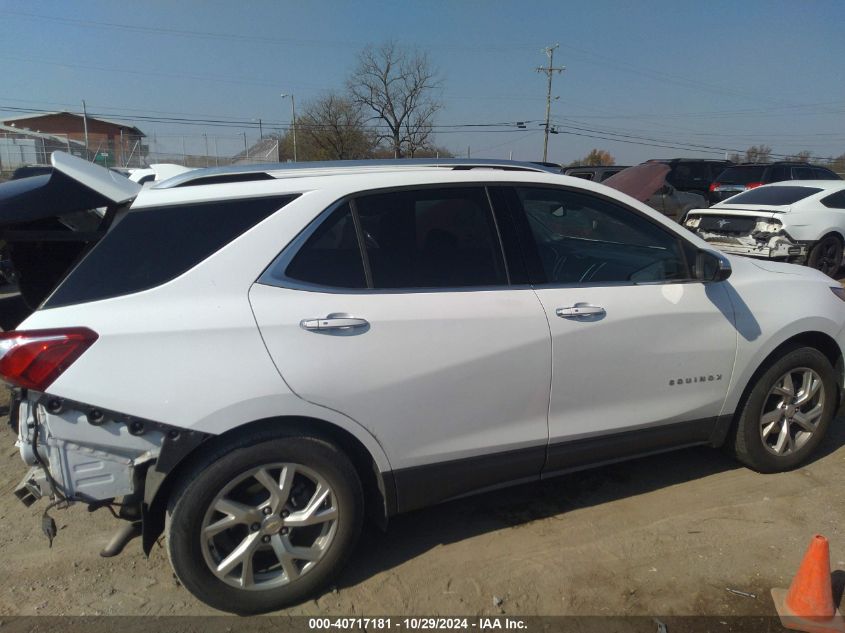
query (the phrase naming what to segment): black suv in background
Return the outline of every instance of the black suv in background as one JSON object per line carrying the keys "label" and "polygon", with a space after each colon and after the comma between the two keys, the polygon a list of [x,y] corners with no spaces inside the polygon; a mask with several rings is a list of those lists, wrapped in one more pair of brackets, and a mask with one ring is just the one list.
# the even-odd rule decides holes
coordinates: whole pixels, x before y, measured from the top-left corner
{"label": "black suv in background", "polygon": [[732,161],[716,159],[697,159],[678,158],[674,159],[655,159],[646,162],[657,162],[666,164],[670,167],[670,171],[665,180],[680,191],[692,192],[700,194],[711,204],[717,201],[710,195],[711,185],[719,174],[734,164]]}
{"label": "black suv in background", "polygon": [[710,198],[711,204],[719,202],[737,194],[764,184],[790,180],[832,180],[841,179],[836,173],[823,167],[813,166],[808,163],[781,161],[770,163],[755,163],[734,165],[725,169],[710,186]]}

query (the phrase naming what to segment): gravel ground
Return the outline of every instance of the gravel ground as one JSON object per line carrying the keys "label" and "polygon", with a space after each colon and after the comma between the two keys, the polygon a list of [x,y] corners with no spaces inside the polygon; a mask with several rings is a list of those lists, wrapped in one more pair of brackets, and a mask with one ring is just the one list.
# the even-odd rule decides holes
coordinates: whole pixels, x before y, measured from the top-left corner
{"label": "gravel ground", "polygon": [[[841,493],[845,479],[845,419],[838,419],[815,460],[804,468],[778,475],[760,475],[740,467],[721,452],[701,447],[637,460],[454,502],[395,518],[386,536],[370,528],[337,585],[315,600],[287,610],[284,614],[380,615],[427,614],[498,615],[773,615],[769,588],[788,586],[812,534],[819,532],[830,538],[833,569],[845,570],[845,511]],[[24,472],[8,426],[3,423],[0,440],[0,615],[197,615],[217,613],[195,600],[172,576],[164,550],[157,547],[147,561],[135,540],[120,557],[105,560],[97,555],[118,524],[105,510],[89,514],[84,506],[54,513],[60,530],[52,549],[39,530],[43,501],[27,509],[11,494]],[[835,572],[836,598],[841,599],[844,572]],[[9,402],[0,395],[0,418],[5,419]],[[754,594],[754,598],[729,593],[726,587]]]}

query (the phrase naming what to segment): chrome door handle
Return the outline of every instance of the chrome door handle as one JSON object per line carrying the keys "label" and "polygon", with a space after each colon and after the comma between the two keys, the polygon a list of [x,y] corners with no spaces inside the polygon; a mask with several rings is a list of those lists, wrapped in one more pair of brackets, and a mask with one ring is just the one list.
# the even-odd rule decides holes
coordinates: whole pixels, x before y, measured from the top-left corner
{"label": "chrome door handle", "polygon": [[369,322],[365,319],[348,316],[336,316],[330,315],[326,317],[318,319],[305,319],[300,322],[300,327],[308,331],[327,330],[348,330],[365,327],[369,326]]}
{"label": "chrome door handle", "polygon": [[555,312],[558,317],[570,319],[575,319],[583,317],[596,316],[602,316],[606,314],[606,311],[603,307],[595,306],[583,303],[579,303],[572,306],[557,308]]}

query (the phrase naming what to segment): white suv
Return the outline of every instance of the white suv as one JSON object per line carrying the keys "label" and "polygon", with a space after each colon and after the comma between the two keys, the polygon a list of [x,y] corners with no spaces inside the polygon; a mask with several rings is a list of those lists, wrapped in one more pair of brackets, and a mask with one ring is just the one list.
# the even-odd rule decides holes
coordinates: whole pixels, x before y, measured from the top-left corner
{"label": "white suv", "polygon": [[[99,177],[95,168],[58,154],[53,159],[65,187],[82,187],[112,201],[104,215],[109,230],[17,331],[0,335],[0,376],[14,387],[13,420],[22,457],[32,468],[16,493],[28,503],[42,496],[103,506],[119,500],[119,514],[130,521],[105,553],[114,555],[137,529],[147,553],[164,529],[173,567],[186,589],[217,609],[246,613],[269,611],[303,599],[329,582],[352,549],[366,515],[384,525],[388,517],[466,494],[677,447],[728,443],[742,462],[763,473],[791,469],[807,460],[831,424],[843,388],[843,290],[814,269],[722,256],[694,235],[646,206],[603,186],[517,163],[411,162],[244,167],[189,172],[141,191]],[[0,187],[0,218],[32,198]]]}

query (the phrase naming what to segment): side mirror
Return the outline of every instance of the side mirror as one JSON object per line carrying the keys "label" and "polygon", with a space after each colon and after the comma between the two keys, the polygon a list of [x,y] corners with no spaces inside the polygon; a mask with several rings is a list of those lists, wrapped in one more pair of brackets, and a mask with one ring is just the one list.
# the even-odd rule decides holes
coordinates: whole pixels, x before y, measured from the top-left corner
{"label": "side mirror", "polygon": [[694,277],[699,280],[705,282],[715,281],[716,282],[723,281],[729,278],[732,272],[730,262],[722,255],[713,251],[701,250],[697,254],[695,264]]}

